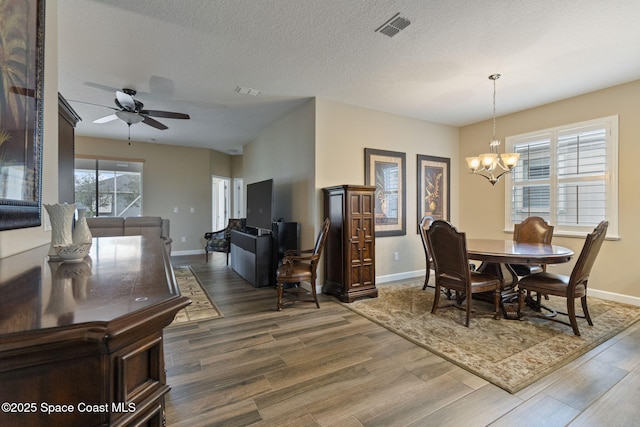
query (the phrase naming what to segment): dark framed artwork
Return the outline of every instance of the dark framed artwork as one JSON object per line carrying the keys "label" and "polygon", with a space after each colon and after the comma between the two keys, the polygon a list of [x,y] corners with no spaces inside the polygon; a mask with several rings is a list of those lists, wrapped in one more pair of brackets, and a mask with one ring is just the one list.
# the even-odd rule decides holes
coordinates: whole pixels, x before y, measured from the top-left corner
{"label": "dark framed artwork", "polygon": [[417,196],[418,218],[417,225],[424,215],[432,216],[434,220],[440,219],[450,221],[450,159],[448,158],[429,156],[417,154]]}
{"label": "dark framed artwork", "polygon": [[406,157],[405,153],[365,148],[365,185],[376,186],[375,225],[376,237],[406,235]]}
{"label": "dark framed artwork", "polygon": [[43,114],[44,47],[45,0],[26,0],[16,1],[0,0],[0,54],[3,58],[3,65],[0,69],[2,75],[0,89],[0,230],[4,230],[39,226],[41,222],[41,191]]}

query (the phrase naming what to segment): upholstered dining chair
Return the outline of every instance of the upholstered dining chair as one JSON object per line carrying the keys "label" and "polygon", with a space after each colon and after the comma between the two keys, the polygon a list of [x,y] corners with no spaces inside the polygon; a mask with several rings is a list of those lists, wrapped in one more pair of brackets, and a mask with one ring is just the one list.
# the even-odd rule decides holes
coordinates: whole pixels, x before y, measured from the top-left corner
{"label": "upholstered dining chair", "polygon": [[[316,307],[320,308],[317,295],[316,286],[316,272],[326,241],[330,225],[330,220],[326,217],[322,228],[318,235],[313,249],[301,250],[289,250],[285,251],[282,263],[277,269],[276,273],[277,289],[277,301],[276,310],[281,312],[283,305],[284,284],[298,284],[304,281],[309,282],[311,289],[313,300],[305,300],[297,299],[300,301],[315,302]],[[297,285],[287,289],[286,292],[299,295],[303,289]]]}
{"label": "upholstered dining chair", "polygon": [[425,290],[428,286],[429,279],[432,266],[432,259],[429,253],[427,240],[426,233],[429,227],[433,221],[433,217],[429,216],[423,216],[419,224],[419,231],[425,254],[426,271],[425,282],[424,280],[423,290]]}
{"label": "upholstered dining chair", "polygon": [[[586,319],[589,325],[594,326],[589,314],[587,303],[587,285],[591,270],[604,240],[608,226],[608,221],[602,221],[586,238],[583,248],[570,276],[556,274],[545,272],[536,273],[521,278],[518,283],[518,317],[522,319],[522,309],[524,305],[526,292],[536,292],[540,294],[553,295],[566,298],[567,304],[567,313],[560,313],[569,316],[569,323],[555,317],[544,317],[544,318],[571,326],[575,335],[580,336],[576,318],[580,317]],[[577,316],[575,310],[575,302],[576,298],[580,298],[583,312],[583,316]]]}
{"label": "upholstered dining chair", "polygon": [[500,302],[502,282],[498,277],[474,271],[469,268],[466,240],[465,232],[460,232],[448,222],[443,220],[437,220],[432,222],[427,232],[427,238],[429,251],[432,257],[435,275],[435,289],[433,306],[431,313],[435,314],[438,308],[441,289],[445,288],[455,290],[459,296],[462,292],[466,298],[466,314],[465,327],[469,326],[473,294],[484,292],[493,292],[495,309],[494,318],[500,319]]}
{"label": "upholstered dining chair", "polygon": [[[532,216],[525,219],[520,223],[514,225],[513,241],[520,243],[532,243],[551,244],[553,235],[554,227],[546,222],[543,218],[536,216]],[[524,276],[530,274],[546,271],[546,265],[533,265],[511,264],[510,265],[518,276]]]}
{"label": "upholstered dining chair", "polygon": [[[430,216],[423,216],[419,224],[419,231],[425,254],[426,272],[423,290],[430,286],[428,284],[429,280],[431,271],[433,268],[433,261],[431,256],[429,252],[426,234],[427,231],[434,219]],[[476,267],[474,263],[470,261],[469,264],[469,268],[474,271]],[[449,299],[451,298],[451,294],[450,290],[446,290],[446,294]]]}
{"label": "upholstered dining chair", "polygon": [[245,219],[230,218],[227,226],[223,229],[217,231],[205,233],[204,237],[206,241],[205,248],[205,261],[208,262],[208,256],[209,252],[221,252],[226,253],[226,264],[229,265],[230,242],[231,230],[242,230],[245,226]]}

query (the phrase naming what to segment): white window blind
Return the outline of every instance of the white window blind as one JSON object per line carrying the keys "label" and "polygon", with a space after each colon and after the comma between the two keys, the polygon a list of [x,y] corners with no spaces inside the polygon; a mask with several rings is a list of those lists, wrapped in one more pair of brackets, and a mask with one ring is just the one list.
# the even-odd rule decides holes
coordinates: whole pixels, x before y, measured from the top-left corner
{"label": "white window blind", "polygon": [[505,222],[507,231],[529,216],[539,216],[555,226],[554,234],[581,236],[591,231],[602,219],[610,222],[608,237],[617,237],[617,152],[617,132],[618,124],[617,115],[604,118],[506,138],[506,150],[520,153],[520,160],[515,170],[506,180]]}

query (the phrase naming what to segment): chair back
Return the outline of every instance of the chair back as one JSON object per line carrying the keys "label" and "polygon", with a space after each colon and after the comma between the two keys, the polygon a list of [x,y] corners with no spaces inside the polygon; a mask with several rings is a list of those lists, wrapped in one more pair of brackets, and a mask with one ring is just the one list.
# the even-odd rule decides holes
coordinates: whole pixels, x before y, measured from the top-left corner
{"label": "chair back", "polygon": [[608,226],[608,221],[601,221],[591,234],[587,235],[583,248],[571,274],[570,283],[574,286],[585,284],[585,286],[596,258],[599,252],[605,237]]}
{"label": "chair back", "polygon": [[470,286],[470,271],[469,267],[466,243],[466,234],[463,232],[458,232],[456,228],[446,221],[442,220],[434,220],[427,231],[427,238],[429,250],[433,261],[436,280],[446,276],[447,281],[454,281],[459,282],[460,286]]}
{"label": "chair back", "polygon": [[431,257],[430,257],[428,248],[427,235],[426,236],[427,231],[434,219],[430,216],[423,216],[419,224],[419,231],[423,246],[427,263],[429,263]]}
{"label": "chair back", "polygon": [[326,242],[327,237],[330,225],[330,219],[327,217],[324,221],[323,227],[317,237],[313,252],[314,259],[311,261],[312,269],[316,268]]}
{"label": "chair back", "polygon": [[244,225],[245,219],[233,218],[229,218],[228,224],[226,228],[225,229],[225,239],[230,239],[231,231],[234,230],[240,230],[244,229]]}
{"label": "chair back", "polygon": [[546,222],[543,218],[536,216],[525,218],[521,223],[514,225],[513,240],[520,243],[536,243],[551,244],[554,227]]}

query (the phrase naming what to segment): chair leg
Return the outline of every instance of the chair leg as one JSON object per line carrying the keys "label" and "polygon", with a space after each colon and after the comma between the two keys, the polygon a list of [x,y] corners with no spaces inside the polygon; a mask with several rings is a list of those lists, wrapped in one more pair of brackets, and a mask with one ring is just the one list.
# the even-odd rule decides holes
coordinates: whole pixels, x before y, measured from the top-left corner
{"label": "chair leg", "polygon": [[590,317],[590,316],[587,305],[587,299],[586,295],[582,297],[581,296],[581,300],[583,311],[585,318],[590,326],[593,326],[593,323]]}
{"label": "chair leg", "polygon": [[319,310],[320,306],[318,300],[316,288],[315,284],[315,280],[314,280],[309,284],[311,285],[312,293],[316,306]]}
{"label": "chair leg", "polygon": [[226,264],[228,267],[229,263],[229,252],[227,252],[226,255]]}
{"label": "chair leg", "polygon": [[435,288],[434,299],[432,308],[431,313],[434,314],[435,314],[439,304],[439,300],[441,288],[436,282]]}
{"label": "chair leg", "polygon": [[567,298],[567,312],[570,322],[572,328],[574,333],[576,336],[580,336],[580,333],[578,328],[575,310],[575,300],[572,298]]}
{"label": "chair leg", "polygon": [[208,262],[208,253],[209,253],[207,249],[205,249],[205,262]]}
{"label": "chair leg", "polygon": [[500,308],[501,292],[499,288],[497,288],[494,292],[494,298],[495,310],[494,319],[499,321],[500,317]]}
{"label": "chair leg", "polygon": [[283,286],[283,282],[278,282],[276,286],[277,286],[277,300],[276,311],[281,311],[282,309]]}
{"label": "chair leg", "polygon": [[423,290],[426,290],[430,276],[430,269],[431,268],[427,267],[425,281],[424,280]]}
{"label": "chair leg", "polygon": [[523,320],[522,311],[524,306],[525,298],[525,294],[527,294],[527,291],[522,289],[518,289],[518,307],[517,312],[518,320]]}
{"label": "chair leg", "polygon": [[465,326],[469,328],[470,320],[472,297],[467,297],[466,300],[466,315]]}

